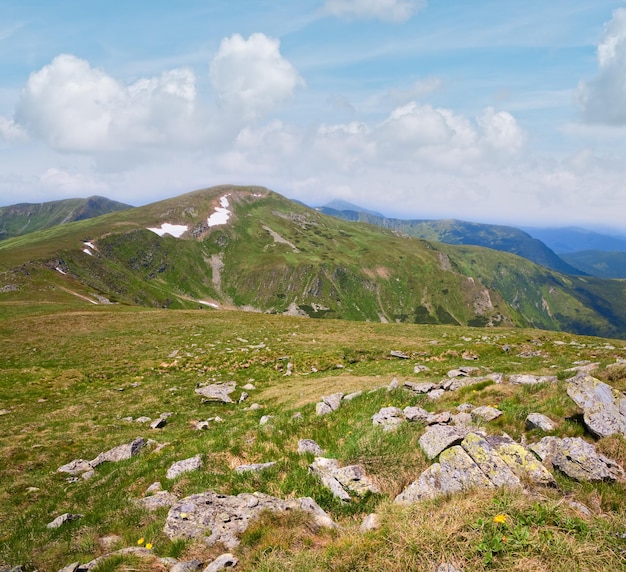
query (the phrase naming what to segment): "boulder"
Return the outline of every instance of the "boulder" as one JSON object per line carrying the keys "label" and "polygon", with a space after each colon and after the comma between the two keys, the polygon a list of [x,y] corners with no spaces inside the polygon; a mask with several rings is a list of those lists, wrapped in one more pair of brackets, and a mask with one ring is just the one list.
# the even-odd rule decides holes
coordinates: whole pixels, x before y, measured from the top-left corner
{"label": "boulder", "polygon": [[423,394],[427,393],[434,388],[435,388],[435,384],[430,382],[414,382],[406,381],[402,386],[408,389],[414,393],[419,394]]}
{"label": "boulder", "polygon": [[379,490],[360,465],[351,465],[341,468],[337,460],[323,457],[317,457],[309,467],[312,473],[316,474],[322,482],[334,495],[342,500],[349,501],[351,497],[348,492],[352,492],[362,496],[369,492],[377,493]]}
{"label": "boulder", "polygon": [[320,402],[316,404],[316,415],[321,416],[331,413],[333,411],[332,409],[327,403],[323,402]]}
{"label": "boulder", "polygon": [[195,393],[202,396],[209,401],[219,401],[225,403],[235,403],[229,395],[234,392],[236,388],[236,382],[225,383],[212,384],[196,388]]}
{"label": "boulder", "polygon": [[534,385],[540,383],[556,383],[558,380],[557,376],[537,376],[529,374],[514,374],[509,377],[509,383],[517,385]]}
{"label": "boulder", "polygon": [[429,417],[432,414],[419,406],[407,406],[403,411],[406,420],[410,422],[421,421],[425,422]]}
{"label": "boulder", "polygon": [[525,425],[528,430],[539,429],[546,432],[553,431],[556,427],[556,423],[552,421],[549,417],[539,413],[532,413],[527,416],[525,421]]}
{"label": "boulder", "polygon": [[229,553],[226,553],[221,555],[214,560],[205,568],[203,572],[219,572],[227,568],[233,568],[237,565],[239,561],[234,555]]}
{"label": "boulder", "polygon": [[472,459],[489,480],[497,487],[507,486],[510,487],[521,487],[521,482],[504,460],[499,456],[497,452],[491,445],[486,438],[475,433],[468,433],[461,443],[461,447],[465,450]]}
{"label": "boulder", "polygon": [[195,494],[181,500],[170,509],[165,522],[164,531],[170,539],[185,538],[193,538],[204,541],[210,546],[221,543],[229,550],[239,545],[238,536],[246,530],[251,521],[257,517],[264,511],[282,512],[292,510],[302,510],[311,514],[314,523],[321,527],[332,527],[336,526],[327,514],[309,497],[284,500],[260,493],[244,493],[234,496],[222,495],[210,491],[203,493]]}
{"label": "boulder", "polygon": [[372,416],[373,424],[382,426],[384,431],[394,430],[405,421],[404,414],[402,410],[396,407],[382,407],[380,411]]}
{"label": "boulder", "polygon": [[598,453],[593,445],[578,437],[570,438],[544,437],[540,442],[530,446],[531,450],[535,452],[545,463],[551,464],[568,476],[577,481],[588,481],[592,482],[624,480],[626,476],[620,465],[616,462],[603,455]]}
{"label": "boulder", "polygon": [[320,456],[324,454],[324,450],[313,440],[309,439],[301,439],[298,443],[298,447],[297,452],[300,454],[311,453],[317,456]]}
{"label": "boulder", "polygon": [[587,374],[580,374],[568,380],[567,393],[583,411],[583,416],[585,424],[591,433],[601,438],[618,433],[626,437],[626,395],[607,384]]}
{"label": "boulder", "polygon": [[58,528],[67,522],[79,519],[83,517],[83,515],[79,514],[64,513],[56,518],[52,521],[46,525],[47,528],[52,529]]}
{"label": "boulder", "polygon": [[339,409],[344,394],[340,392],[322,397],[322,402],[329,406],[332,411]]}
{"label": "boulder", "polygon": [[143,438],[139,437],[127,444],[120,445],[98,455],[94,460],[90,461],[90,464],[95,467],[104,462],[117,462],[129,459],[138,454],[145,445],[146,444]]}
{"label": "boulder", "polygon": [[186,472],[197,470],[202,467],[202,459],[200,454],[193,457],[173,463],[167,471],[166,476],[169,479],[173,479]]}
{"label": "boulder", "polygon": [[488,422],[492,421],[501,416],[503,412],[496,408],[491,406],[482,406],[476,408],[471,411],[471,415],[472,419],[475,423]]}
{"label": "boulder", "polygon": [[428,459],[433,459],[438,456],[441,452],[453,445],[459,445],[469,431],[459,427],[440,425],[433,425],[427,429],[425,433],[420,437],[419,442],[420,446],[426,455]]}

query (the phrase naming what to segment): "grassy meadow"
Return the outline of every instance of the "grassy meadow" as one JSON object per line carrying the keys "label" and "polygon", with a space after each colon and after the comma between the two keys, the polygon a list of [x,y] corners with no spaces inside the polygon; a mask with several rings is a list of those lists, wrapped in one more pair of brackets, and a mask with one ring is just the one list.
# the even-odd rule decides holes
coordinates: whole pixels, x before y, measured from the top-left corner
{"label": "grassy meadow", "polygon": [[[626,391],[626,366],[607,367],[626,355],[626,342],[547,331],[317,320],[231,311],[151,309],[121,306],[90,306],[77,304],[0,303],[0,570],[21,564],[23,571],[55,571],[74,561],[87,562],[112,550],[150,542],[155,558],[119,556],[93,570],[166,570],[157,557],[209,561],[224,550],[193,541],[169,540],[162,531],[167,509],[149,513],[135,504],[155,480],[180,497],[209,490],[226,494],[259,491],[283,498],[312,496],[340,526],[337,530],[316,530],[304,514],[266,515],[249,528],[235,552],[241,570],[286,571],[373,571],[434,570],[444,561],[464,570],[534,570],[539,571],[626,570],[626,486],[622,484],[582,484],[557,475],[560,490],[471,492],[405,507],[390,502],[430,464],[417,445],[425,426],[407,422],[392,434],[372,425],[371,416],[384,406],[420,405],[431,411],[450,411],[462,402],[498,406],[505,414],[487,426],[490,433],[506,432],[516,439],[539,440],[545,433],[524,429],[526,414],[541,411],[559,423],[554,436],[586,436],[579,409],[564,391],[569,368],[582,360],[601,363],[595,375]],[[312,438],[343,465],[360,462],[382,490],[345,504],[333,498],[307,470],[314,456],[296,453],[298,439]],[[483,382],[447,394],[435,403],[401,389],[386,391],[389,381],[440,381],[448,370],[465,365],[480,367],[482,372],[558,375],[558,384],[523,387]],[[69,483],[56,468],[76,458],[86,459],[140,436],[167,445],[156,452],[153,444],[128,461],[101,464],[91,479]],[[237,381],[236,401],[245,383],[255,384],[247,401],[231,404],[204,403],[193,391],[199,383]],[[315,404],[323,394],[359,391],[364,393],[327,416],[316,417]],[[204,467],[168,482],[165,475],[171,463],[201,453]],[[626,465],[626,439],[613,437],[599,441],[599,450]],[[124,418],[146,416],[153,418],[171,411],[166,427],[157,430]],[[259,473],[236,474],[233,469],[240,464],[278,461],[274,467]],[[373,511],[380,515],[381,529],[363,534],[358,531],[363,518]],[[84,515],[52,531],[45,525],[64,512]],[[218,416],[206,431],[195,431],[193,423]],[[587,517],[564,501],[582,502],[593,514]],[[391,350],[403,351],[410,359],[392,358]],[[414,374],[416,363],[428,366],[431,371]],[[477,361],[463,360],[464,351],[477,355]],[[263,415],[273,416],[268,425],[258,425]],[[244,410],[255,402],[261,409]],[[493,519],[505,513],[505,523]]]}

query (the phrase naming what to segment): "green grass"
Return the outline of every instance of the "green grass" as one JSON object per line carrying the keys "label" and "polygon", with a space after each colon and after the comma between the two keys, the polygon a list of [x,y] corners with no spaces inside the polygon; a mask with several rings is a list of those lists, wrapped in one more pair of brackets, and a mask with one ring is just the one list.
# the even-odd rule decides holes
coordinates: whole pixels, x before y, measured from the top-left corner
{"label": "green grass", "polygon": [[[532,410],[545,413],[560,423],[553,435],[585,435],[576,407],[565,394],[566,370],[581,359],[601,362],[600,374],[618,386],[624,382],[622,369],[605,367],[626,355],[625,343],[559,333],[516,329],[479,329],[429,325],[389,324],[305,319],[251,313],[145,309],[121,306],[86,306],[77,301],[70,304],[0,304],[0,409],[9,411],[0,417],[0,565],[22,565],[25,570],[55,571],[72,561],[86,562],[105,553],[101,538],[117,534],[121,546],[135,546],[140,537],[153,544],[154,555],[209,561],[221,551],[195,542],[170,541],[162,531],[166,510],[148,514],[133,503],[156,480],[180,497],[209,489],[226,494],[259,491],[281,497],[312,496],[342,527],[336,532],[315,531],[304,515],[267,515],[247,532],[237,553],[243,570],[382,570],[431,569],[447,556],[468,570],[499,569],[540,570],[619,569],[625,543],[614,534],[624,532],[624,485],[581,485],[559,476],[560,492],[541,497],[496,493],[472,493],[406,508],[393,505],[389,501],[429,465],[416,444],[424,426],[406,423],[396,433],[385,433],[372,425],[371,416],[384,406],[420,405],[432,411],[450,410],[465,400],[477,405],[497,405],[505,412],[488,430],[536,440],[543,434],[524,430],[525,415]],[[394,376],[400,381],[441,380],[449,369],[469,364],[460,357],[466,350],[478,355],[481,372],[556,374],[560,383],[527,388],[480,382],[432,402],[404,391],[369,390],[387,386]],[[342,464],[361,463],[376,480],[382,492],[341,504],[307,471],[312,456],[296,454],[297,440],[311,437]],[[92,480],[69,483],[55,469],[75,458],[88,458],[140,435],[168,445],[155,455],[150,447],[129,461],[101,464]],[[257,388],[243,404],[203,404],[194,391],[197,383],[213,381],[253,382]],[[323,394],[364,390],[363,395],[328,416],[316,417],[315,404]],[[167,468],[175,461],[201,453],[205,468],[167,483]],[[163,430],[155,431],[122,418],[147,415],[153,419],[166,410],[174,413]],[[490,519],[502,511],[511,517],[508,535],[515,541],[504,545]],[[235,474],[233,468],[241,463],[279,461],[273,469],[254,474]],[[360,535],[357,530],[365,515],[376,511],[384,522],[381,531]],[[124,558],[101,565],[104,571],[128,566],[149,570],[147,559]],[[595,516],[583,519],[562,502],[564,494],[591,507]],[[626,461],[624,441],[614,437],[599,444],[621,462]],[[64,511],[85,516],[54,531],[45,525]],[[224,421],[203,432],[192,430],[191,423],[219,415]],[[413,357],[407,361],[391,357],[390,350],[400,350]],[[413,374],[415,363],[429,365],[431,372]],[[245,404],[260,402],[262,410],[242,411]],[[261,415],[274,415],[270,425],[258,426]],[[519,357],[530,350],[541,350],[540,357]],[[293,364],[293,375],[285,376],[287,360]],[[291,419],[296,410],[303,414],[300,420]]]}

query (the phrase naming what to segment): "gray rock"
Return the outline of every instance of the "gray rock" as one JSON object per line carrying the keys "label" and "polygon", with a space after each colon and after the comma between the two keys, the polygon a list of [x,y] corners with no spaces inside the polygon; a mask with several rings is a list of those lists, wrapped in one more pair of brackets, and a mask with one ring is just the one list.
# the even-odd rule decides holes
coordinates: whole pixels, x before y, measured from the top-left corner
{"label": "gray rock", "polygon": [[499,456],[497,452],[484,437],[475,433],[468,433],[461,443],[461,447],[465,450],[472,459],[489,480],[497,487],[521,487],[521,481],[509,467],[505,461]]}
{"label": "gray rock", "polygon": [[554,383],[558,382],[557,376],[537,376],[529,374],[515,374],[510,376],[509,377],[509,383],[517,385],[534,385],[540,383]]}
{"label": "gray rock", "polygon": [[342,500],[347,501],[351,498],[348,491],[355,493],[362,496],[368,492],[378,493],[379,490],[360,465],[351,465],[341,468],[337,460],[323,457],[317,457],[309,467],[312,473],[318,476],[322,482],[334,495]]}
{"label": "gray rock", "polygon": [[202,396],[207,400],[212,401],[220,401],[226,403],[235,403],[229,395],[234,392],[236,388],[236,382],[229,382],[225,383],[212,384],[194,389],[195,393]]}
{"label": "gray rock", "polygon": [[396,357],[400,359],[410,359],[410,356],[403,352],[398,350],[393,350],[389,352],[392,357]]}
{"label": "gray rock", "polygon": [[457,409],[458,411],[467,413],[472,411],[475,407],[473,404],[469,403],[463,403],[459,405],[458,404]]}
{"label": "gray rock", "polygon": [[605,456],[598,453],[593,445],[580,438],[570,438],[544,437],[540,442],[530,446],[531,450],[535,452],[544,462],[551,464],[570,477],[578,481],[589,481],[594,482],[623,480],[626,476],[619,464]]}
{"label": "gray rock", "polygon": [[361,396],[364,393],[361,391],[358,391],[345,395],[343,398],[344,401],[350,401],[356,398]]}
{"label": "gray rock", "polygon": [[428,398],[432,400],[437,400],[441,398],[445,394],[445,390],[443,389],[433,389],[427,393]]}
{"label": "gray rock", "polygon": [[117,462],[129,459],[138,454],[145,445],[146,443],[143,438],[139,437],[127,444],[120,445],[98,455],[94,460],[90,461],[90,463],[94,468],[104,462]]}
{"label": "gray rock", "polygon": [[152,494],[160,492],[163,490],[162,487],[161,483],[157,481],[157,482],[152,483],[146,490],[146,494]]}
{"label": "gray rock", "polygon": [[384,431],[394,430],[401,424],[405,422],[403,411],[396,407],[382,407],[380,411],[372,416],[373,424],[382,426]]}
{"label": "gray rock", "polygon": [[57,472],[67,473],[73,476],[76,476],[91,470],[94,469],[90,462],[82,459],[76,459],[62,466],[57,469]]}
{"label": "gray rock", "polygon": [[146,416],[142,416],[135,419],[136,424],[137,423],[147,423],[151,422],[151,418]]}
{"label": "gray rock", "polygon": [[265,415],[261,417],[259,421],[259,425],[262,426],[267,424],[275,417],[272,415]]}
{"label": "gray rock", "polygon": [[101,556],[85,564],[81,565],[78,571],[81,572],[88,572],[111,557],[118,555],[132,555],[140,557],[152,558],[155,554],[151,551],[143,547],[127,547]]}
{"label": "gray rock", "polygon": [[150,428],[154,429],[158,429],[162,428],[167,424],[167,420],[163,417],[160,417],[154,421],[150,424]]}
{"label": "gray rock", "polygon": [[556,424],[548,417],[542,414],[538,413],[532,413],[527,416],[525,421],[525,425],[528,430],[539,429],[547,432],[552,431],[556,428]]}
{"label": "gray rock", "polygon": [[429,372],[430,370],[430,368],[424,365],[418,364],[416,364],[414,368],[414,373],[417,374],[424,372]]}
{"label": "gray rock", "polygon": [[480,368],[471,366],[463,366],[449,371],[448,370],[447,374],[449,378],[464,376],[470,376],[480,371]]}
{"label": "gray rock", "polygon": [[400,387],[400,385],[397,379],[397,378],[394,377],[387,387],[387,391],[392,391]]}
{"label": "gray rock", "polygon": [[482,406],[476,408],[471,411],[472,420],[476,423],[489,422],[501,416],[503,412],[496,408],[491,406]]}
{"label": "gray rock", "polygon": [[166,476],[169,479],[173,479],[186,472],[200,469],[202,466],[202,459],[200,454],[193,457],[173,463],[168,470]]}
{"label": "gray rock", "polygon": [[256,386],[251,383],[248,383],[243,386],[242,385],[242,389],[247,391],[256,390]]}
{"label": "gray rock", "polygon": [[447,424],[451,422],[452,417],[449,412],[441,412],[439,413],[433,413],[428,416],[426,420],[426,424],[428,425],[443,424]]}
{"label": "gray rock", "polygon": [[204,570],[203,572],[219,572],[225,569],[230,568],[234,568],[239,562],[237,558],[233,555],[229,553],[226,553],[221,555],[210,563]]}
{"label": "gray rock", "polygon": [[208,421],[204,420],[206,421],[200,421],[196,422],[193,426],[195,430],[200,430],[205,431],[203,430],[208,430],[210,426]]}
{"label": "gray rock", "polygon": [[83,517],[83,515],[79,514],[64,513],[56,518],[45,526],[50,529],[58,528],[67,522],[79,519]]}
{"label": "gray rock", "polygon": [[402,385],[407,389],[408,389],[414,393],[418,394],[422,394],[427,393],[435,387],[435,384],[430,382],[413,382],[407,381]]}
{"label": "gray rock", "polygon": [[194,572],[199,571],[202,567],[202,561],[195,559],[190,561],[180,561],[173,565],[169,572]]}
{"label": "gray rock", "polygon": [[428,459],[433,459],[438,456],[441,452],[450,447],[461,443],[468,431],[458,427],[439,425],[435,425],[428,428],[424,434],[420,437],[419,442],[420,446],[426,455]]}
{"label": "gray rock", "polygon": [[609,385],[589,375],[581,374],[568,380],[567,393],[583,411],[583,416],[585,424],[592,433],[598,437],[606,437],[617,433],[626,436],[626,395],[613,388]]}
{"label": "gray rock", "polygon": [[[59,572],[76,572],[80,567],[80,562],[76,561],[62,568]],[[21,565],[20,567],[11,568],[4,570],[3,568],[3,572],[22,572],[22,570]]]}
{"label": "gray rock", "polygon": [[461,569],[460,569],[449,563],[441,563],[437,569],[437,572],[462,572]]}
{"label": "gray rock", "polygon": [[251,472],[258,472],[276,465],[276,462],[268,462],[264,463],[246,464],[237,466],[234,471],[238,473]]}
{"label": "gray rock", "polygon": [[246,391],[242,392],[239,398],[238,402],[241,403],[246,400],[248,399],[249,395]]}
{"label": "gray rock", "polygon": [[313,440],[309,439],[301,439],[298,443],[298,447],[297,452],[301,454],[307,453],[311,453],[317,456],[320,456],[324,454],[324,450]]}
{"label": "gray rock", "polygon": [[331,407],[327,404],[324,402],[320,402],[316,404],[316,415],[321,416],[331,413],[333,411]]}
{"label": "gray rock", "polygon": [[410,422],[423,421],[425,422],[429,417],[432,414],[419,406],[407,406],[403,411],[406,420]]}
{"label": "gray rock", "polygon": [[367,515],[363,521],[360,527],[360,532],[363,533],[372,531],[376,530],[380,528],[380,523],[378,515],[376,513],[372,513]]}
{"label": "gray rock", "polygon": [[178,497],[167,491],[159,491],[154,494],[139,500],[138,504],[149,511],[154,511],[164,507],[170,507],[178,501]]}
{"label": "gray rock", "polygon": [[322,402],[327,404],[331,409],[333,411],[337,410],[341,406],[341,402],[344,394],[339,392],[333,394],[321,397]]}
{"label": "gray rock", "polygon": [[258,403],[253,403],[247,408],[250,410],[258,410],[262,408],[262,406]]}
{"label": "gray rock", "polygon": [[467,427],[473,424],[473,420],[470,413],[461,412],[451,416],[451,424],[452,424],[458,427]]}
{"label": "gray rock", "polygon": [[283,500],[260,493],[243,493],[236,496],[220,495],[210,491],[185,497],[171,508],[165,521],[164,532],[170,539],[185,538],[196,538],[212,546],[217,543],[221,543],[229,550],[239,545],[238,536],[246,530],[250,522],[266,510],[281,512],[292,510],[303,510],[311,514],[314,524],[321,527],[332,527],[336,526],[327,514],[310,498],[304,498]]}

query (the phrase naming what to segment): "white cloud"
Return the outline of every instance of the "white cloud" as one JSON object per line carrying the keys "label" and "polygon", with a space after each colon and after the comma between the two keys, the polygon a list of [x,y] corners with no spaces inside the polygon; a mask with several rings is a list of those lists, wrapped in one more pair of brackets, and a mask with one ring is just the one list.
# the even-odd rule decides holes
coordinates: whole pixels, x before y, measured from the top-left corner
{"label": "white cloud", "polygon": [[385,21],[395,21],[399,22],[408,20],[419,10],[423,8],[426,4],[425,0],[326,0],[324,8],[327,13],[339,17],[361,19],[377,19]]}
{"label": "white cloud", "polygon": [[239,34],[223,39],[218,50],[210,65],[210,77],[221,104],[226,109],[243,114],[246,119],[253,119],[272,111],[280,104],[292,96],[296,88],[305,84],[293,65],[280,54],[280,41],[269,37],[261,33],[254,33],[246,40]]}
{"label": "white cloud", "polygon": [[514,154],[521,150],[525,143],[526,139],[526,135],[515,119],[510,113],[502,111],[497,113],[491,106],[485,110],[482,116],[477,119],[478,123],[484,132],[482,139],[483,144],[497,151],[507,154]]}
{"label": "white cloud", "polygon": [[104,192],[108,189],[107,185],[83,173],[76,172],[72,173],[62,169],[56,168],[49,168],[39,176],[39,181],[44,187],[61,193],[67,195],[85,196],[88,194],[96,192]]}
{"label": "white cloud", "polygon": [[389,90],[388,95],[394,101],[398,103],[404,103],[413,100],[419,100],[433,92],[434,92],[441,88],[442,82],[440,78],[434,77],[429,77],[416,80],[409,88],[405,89],[398,88]]}
{"label": "white cloud", "polygon": [[626,9],[621,8],[614,11],[612,19],[605,26],[604,36],[597,48],[597,56],[599,69],[598,74],[594,79],[588,82],[581,82],[578,89],[578,97],[581,103],[585,119],[590,122],[617,125],[626,125]]}
{"label": "white cloud", "polygon": [[11,141],[18,141],[25,140],[28,138],[25,130],[12,119],[0,116],[0,140]]}
{"label": "white cloud", "polygon": [[57,150],[83,152],[120,151],[139,145],[157,145],[184,140],[190,136],[196,95],[194,74],[191,70],[184,68],[164,72],[158,77],[142,79],[126,87],[101,70],[92,68],[88,62],[72,55],[64,54],[57,57],[48,65],[31,75],[22,91],[15,118],[29,133],[46,141],[50,147]]}

